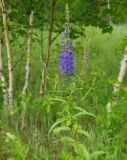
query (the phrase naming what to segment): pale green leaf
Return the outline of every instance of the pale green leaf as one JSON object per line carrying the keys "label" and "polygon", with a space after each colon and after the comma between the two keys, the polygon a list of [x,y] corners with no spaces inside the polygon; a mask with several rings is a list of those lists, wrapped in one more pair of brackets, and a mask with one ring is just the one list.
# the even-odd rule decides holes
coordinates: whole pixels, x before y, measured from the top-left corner
{"label": "pale green leaf", "polygon": [[54,134],[60,134],[58,133],[62,132],[70,131],[70,128],[66,126],[63,126],[53,129]]}
{"label": "pale green leaf", "polygon": [[51,127],[48,134],[49,135],[56,126],[61,123],[65,121],[67,119],[64,118],[62,119],[58,119]]}

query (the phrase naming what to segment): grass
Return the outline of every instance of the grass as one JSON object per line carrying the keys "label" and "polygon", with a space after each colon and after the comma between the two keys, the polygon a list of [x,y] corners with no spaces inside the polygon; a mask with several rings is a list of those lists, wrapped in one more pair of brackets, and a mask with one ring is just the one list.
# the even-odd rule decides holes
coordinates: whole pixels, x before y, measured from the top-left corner
{"label": "grass", "polygon": [[[1,128],[0,133],[0,159],[2,160],[6,159],[15,160],[126,160],[127,154],[126,140],[127,130],[127,120],[126,116],[127,112],[127,104],[126,100],[127,96],[126,85],[127,76],[126,75],[121,89],[117,96],[117,102],[113,100],[112,87],[117,78],[119,72],[120,62],[124,53],[125,44],[124,39],[127,34],[126,24],[122,24],[114,27],[112,34],[102,34],[100,28],[87,27],[85,32],[86,36],[74,40],[74,44],[76,72],[73,76],[69,77],[63,76],[59,74],[58,60],[59,50],[59,39],[56,40],[52,47],[50,61],[48,69],[46,85],[46,93],[42,100],[38,96],[39,85],[41,72],[41,62],[40,58],[41,54],[41,49],[39,44],[37,41],[33,42],[33,47],[31,61],[31,76],[29,94],[21,102],[21,93],[24,77],[24,67],[25,59],[22,60],[16,67],[14,71],[15,83],[15,94],[14,109],[11,118],[11,122],[9,122],[7,108],[1,105],[0,114],[0,124]],[[85,45],[89,45],[90,51],[90,57],[88,63],[88,68],[82,72],[83,62],[82,56]],[[21,49],[12,44],[13,55],[17,60],[20,56],[19,54],[24,46],[21,45]],[[26,107],[24,124],[25,124],[23,128],[21,128],[22,119],[21,114]],[[106,107],[109,102],[111,102],[111,112],[108,112]],[[16,43],[20,44],[23,41],[19,38]]]}

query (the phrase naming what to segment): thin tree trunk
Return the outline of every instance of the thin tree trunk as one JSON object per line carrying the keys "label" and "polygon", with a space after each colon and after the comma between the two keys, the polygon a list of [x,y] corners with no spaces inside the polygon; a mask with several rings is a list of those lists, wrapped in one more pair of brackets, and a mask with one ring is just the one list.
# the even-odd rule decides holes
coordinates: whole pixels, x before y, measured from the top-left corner
{"label": "thin tree trunk", "polygon": [[[26,94],[26,92],[28,88],[30,76],[30,58],[31,54],[32,42],[32,38],[33,26],[32,28],[33,24],[34,13],[32,10],[29,16],[29,28],[28,32],[27,47],[27,52],[26,50],[27,56],[26,54],[27,58],[25,69],[26,71],[25,77],[25,79],[22,95],[25,96]],[[25,126],[25,122],[26,108],[25,104],[23,102],[23,110],[21,114],[21,129],[23,130]]]}
{"label": "thin tree trunk", "polygon": [[2,40],[0,36],[0,78],[1,82],[3,78],[2,79],[3,75],[3,72],[2,74],[3,70],[2,59]]}
{"label": "thin tree trunk", "polygon": [[123,58],[121,62],[120,73],[119,71],[118,81],[121,83],[123,80],[125,73],[127,65],[127,46],[125,49],[125,53]]}
{"label": "thin tree trunk", "polygon": [[[113,25],[112,24],[111,14],[109,13],[108,17],[109,21],[109,25]],[[108,6],[108,10],[110,11],[111,10],[110,1],[111,0],[107,0]]]}
{"label": "thin tree trunk", "polygon": [[8,97],[9,105],[12,106],[13,98],[13,76],[12,67],[11,52],[10,48],[9,35],[8,27],[7,22],[6,10],[5,5],[5,1],[3,0],[1,0],[2,4],[2,11],[3,23],[5,38],[6,45],[7,51],[8,66],[8,72],[9,76],[8,83]]}
{"label": "thin tree trunk", "polygon": [[22,92],[23,96],[25,95],[28,88],[30,76],[30,59],[31,51],[32,37],[33,28],[32,27],[33,23],[33,19],[34,13],[32,10],[29,17],[29,28],[28,33],[27,48],[27,59],[25,69],[26,73],[25,76],[25,80],[23,90],[23,94]]}
{"label": "thin tree trunk", "polygon": [[3,95],[4,105],[7,105],[7,92],[6,87],[5,78],[3,74],[3,70],[2,59],[2,40],[0,36],[0,82],[2,89]]}
{"label": "thin tree trunk", "polygon": [[56,3],[56,0],[52,0],[51,7],[51,11],[49,25],[48,40],[48,45],[46,51],[46,59],[42,66],[42,78],[40,84],[40,96],[43,96],[44,94],[44,90],[45,84],[46,74],[49,61],[50,52],[51,46],[51,41],[52,33],[53,21],[54,11]]}
{"label": "thin tree trunk", "polygon": [[118,81],[119,82],[115,84],[114,87],[114,92],[118,91],[120,87],[120,86],[123,81],[125,74],[127,66],[127,47],[126,45],[125,52],[123,58],[121,62],[120,71],[117,79]]}

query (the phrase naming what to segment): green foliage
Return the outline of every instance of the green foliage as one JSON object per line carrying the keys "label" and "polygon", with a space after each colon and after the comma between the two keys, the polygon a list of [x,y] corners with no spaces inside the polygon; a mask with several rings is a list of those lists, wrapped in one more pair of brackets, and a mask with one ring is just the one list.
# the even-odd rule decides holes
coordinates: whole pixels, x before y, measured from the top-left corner
{"label": "green foliage", "polygon": [[[127,89],[126,85],[127,75],[125,78],[119,92],[112,95],[112,86],[116,81],[119,70],[120,62],[123,56],[125,46],[127,45],[127,33],[126,24],[118,24],[126,21],[127,4],[125,0],[120,1],[116,0],[110,0],[111,6],[111,10],[107,9],[107,1],[101,0],[82,0],[68,1],[63,0],[57,1],[55,12],[53,28],[53,35],[54,37],[61,32],[65,21],[65,5],[67,1],[70,9],[71,22],[71,37],[73,40],[76,70],[74,75],[68,76],[60,75],[58,67],[59,45],[59,36],[54,42],[52,46],[45,87],[45,94],[43,98],[38,96],[42,62],[45,58],[45,56],[50,6],[50,0],[36,0],[21,0],[6,0],[6,5],[12,55],[12,60],[14,76],[14,97],[13,110],[9,115],[7,106],[3,105],[2,93],[0,87],[0,160],[8,159],[9,160],[126,160],[127,156],[127,100]],[[24,80],[24,68],[26,60],[26,44],[28,27],[28,18],[31,10],[34,10],[33,39],[32,53],[30,59],[30,80],[29,89],[27,94],[24,98],[21,93]],[[7,81],[8,77],[7,68],[6,46],[3,38],[4,34],[2,25],[0,25],[0,36],[3,40],[3,47],[2,51],[3,57],[3,72]],[[83,50],[88,47],[89,49],[89,55],[87,64],[84,64],[84,59]],[[109,25],[109,15],[111,16],[112,26]],[[2,24],[2,15],[0,11],[0,24]],[[116,101],[109,103],[113,98]]]}
{"label": "green foliage", "polygon": [[[61,114],[62,118],[63,119],[58,119],[52,126],[49,132],[50,135],[51,131],[53,132],[53,136],[55,140],[55,136],[59,139],[56,145],[57,145],[60,143],[62,143],[61,151],[62,153],[60,156],[60,159],[63,159],[64,157],[63,153],[65,152],[66,152],[67,148],[73,152],[73,155],[71,155],[71,159],[75,159],[76,156],[76,159],[82,159],[91,160],[96,156],[103,154],[105,152],[97,151],[90,154],[88,150],[86,148],[86,144],[81,144],[83,143],[79,141],[81,140],[77,138],[80,137],[82,137],[82,142],[84,139],[84,143],[86,141],[86,137],[88,141],[90,141],[91,135],[87,132],[82,129],[82,127],[78,121],[78,117],[81,116],[93,116],[94,118],[94,115],[85,111],[85,110],[78,107],[74,107],[74,109],[76,109],[80,112],[73,114],[68,111],[67,113],[63,114],[63,113]],[[64,152],[64,146],[66,146],[66,150]]]}
{"label": "green foliage", "polygon": [[7,159],[7,157],[12,160],[16,160],[20,159],[22,160],[26,159],[29,148],[28,148],[29,146],[28,145],[23,143],[19,137],[17,137],[14,135],[8,132],[6,132],[5,136],[3,132],[2,134],[4,135],[1,135],[0,142],[1,145],[3,145],[1,148],[0,157],[2,158],[6,157]]}
{"label": "green foliage", "polygon": [[[111,35],[107,34],[103,35],[100,29],[92,27],[87,27],[85,33],[86,37],[80,38],[74,41],[75,51],[75,55],[76,73],[71,77],[59,75],[57,65],[58,52],[57,39],[52,49],[53,54],[49,65],[46,86],[46,95],[42,98],[38,97],[38,85],[40,77],[36,76],[40,74],[39,68],[41,63],[36,63],[36,59],[39,59],[39,54],[33,54],[31,58],[31,80],[29,93],[22,100],[21,90],[24,73],[24,67],[20,66],[20,74],[18,71],[18,67],[15,68],[15,77],[21,77],[19,81],[15,80],[16,97],[14,103],[14,109],[10,116],[8,113],[8,109],[1,104],[0,115],[0,124],[1,128],[0,135],[0,158],[8,158],[16,160],[21,159],[28,159],[36,160],[41,159],[80,160],[84,159],[95,160],[115,160],[126,159],[126,128],[127,130],[126,117],[127,106],[126,99],[126,76],[120,91],[117,95],[118,98],[117,103],[108,103],[115,96],[111,94],[112,90],[112,86],[116,81],[117,75],[119,71],[119,65],[124,52],[125,42],[123,46],[124,37],[127,35],[126,29],[126,25],[113,26],[115,27]],[[90,56],[88,62],[88,66],[87,70],[83,70],[82,54],[84,46],[90,46]],[[38,48],[39,44],[35,42],[34,46],[38,46],[33,49],[32,53],[39,53]],[[23,129],[21,125],[23,121],[22,116],[25,110]],[[18,42],[23,43],[23,38],[20,38]],[[9,132],[12,138],[11,139],[7,136]],[[20,50],[17,45],[16,51]],[[16,59],[19,55],[15,54]],[[19,63],[23,64],[25,63],[21,62]],[[13,45],[12,48],[14,50]]]}

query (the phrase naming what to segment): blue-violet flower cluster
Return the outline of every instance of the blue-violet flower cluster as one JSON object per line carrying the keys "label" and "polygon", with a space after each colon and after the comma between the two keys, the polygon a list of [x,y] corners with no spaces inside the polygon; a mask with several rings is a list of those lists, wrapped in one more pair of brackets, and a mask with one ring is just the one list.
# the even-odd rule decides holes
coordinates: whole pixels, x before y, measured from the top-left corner
{"label": "blue-violet flower cluster", "polygon": [[[66,19],[67,23],[65,23],[64,31],[61,34],[61,41],[62,39],[61,46],[60,55],[59,60],[61,73],[71,75],[74,73],[74,53],[72,49],[72,45],[70,35],[70,30],[69,17],[69,13],[68,6],[66,6]],[[67,33],[67,43],[65,42],[66,38],[65,34],[66,35]]]}

